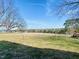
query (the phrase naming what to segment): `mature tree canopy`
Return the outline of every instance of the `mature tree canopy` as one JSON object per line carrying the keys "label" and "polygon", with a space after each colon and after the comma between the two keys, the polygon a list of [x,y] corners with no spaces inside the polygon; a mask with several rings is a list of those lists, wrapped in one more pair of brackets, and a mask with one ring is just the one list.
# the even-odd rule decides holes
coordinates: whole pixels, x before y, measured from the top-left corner
{"label": "mature tree canopy", "polygon": [[75,19],[70,19],[66,20],[65,24],[64,22],[65,29],[67,29],[68,31],[68,29],[76,31],[78,30],[79,33],[79,18]]}

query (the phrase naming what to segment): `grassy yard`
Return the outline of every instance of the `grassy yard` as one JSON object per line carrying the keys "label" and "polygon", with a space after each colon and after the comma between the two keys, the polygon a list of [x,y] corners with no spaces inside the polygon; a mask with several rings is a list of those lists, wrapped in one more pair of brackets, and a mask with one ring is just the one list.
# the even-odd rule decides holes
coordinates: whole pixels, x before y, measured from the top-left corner
{"label": "grassy yard", "polygon": [[79,59],[79,39],[75,39],[70,37],[71,36],[63,35],[54,35],[50,34],[36,33],[1,33],[0,36],[0,59]]}

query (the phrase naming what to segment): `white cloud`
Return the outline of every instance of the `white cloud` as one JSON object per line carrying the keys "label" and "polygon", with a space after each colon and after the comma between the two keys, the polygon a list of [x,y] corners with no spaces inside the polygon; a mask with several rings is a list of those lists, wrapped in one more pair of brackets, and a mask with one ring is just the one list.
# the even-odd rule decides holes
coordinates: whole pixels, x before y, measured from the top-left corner
{"label": "white cloud", "polygon": [[47,1],[46,5],[47,3],[46,8],[46,15],[51,16],[52,14],[52,8],[51,7],[53,0],[47,0]]}

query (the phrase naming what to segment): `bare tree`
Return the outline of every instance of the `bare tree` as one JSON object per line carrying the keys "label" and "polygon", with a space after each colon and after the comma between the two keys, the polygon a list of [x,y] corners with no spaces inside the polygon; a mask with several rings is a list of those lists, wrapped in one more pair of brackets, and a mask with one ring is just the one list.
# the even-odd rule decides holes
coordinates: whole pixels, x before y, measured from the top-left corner
{"label": "bare tree", "polygon": [[13,0],[6,0],[8,1],[4,0],[0,0],[1,5],[0,6],[1,10],[0,8],[0,17],[1,15],[0,20],[0,26],[5,28],[7,32],[9,32],[14,29],[24,28],[25,26],[24,18],[23,20],[19,15],[19,14],[14,6]]}

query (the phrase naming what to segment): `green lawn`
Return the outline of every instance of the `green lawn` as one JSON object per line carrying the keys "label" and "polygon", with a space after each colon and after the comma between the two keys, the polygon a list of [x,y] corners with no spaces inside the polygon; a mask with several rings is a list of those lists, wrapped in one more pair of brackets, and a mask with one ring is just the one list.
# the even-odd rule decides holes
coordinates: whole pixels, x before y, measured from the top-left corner
{"label": "green lawn", "polygon": [[31,34],[27,33],[29,34],[13,33],[14,34],[8,33],[10,34],[0,34],[0,59],[79,59],[79,39],[72,38],[68,36],[51,35],[39,34]]}

